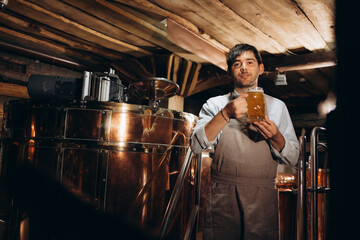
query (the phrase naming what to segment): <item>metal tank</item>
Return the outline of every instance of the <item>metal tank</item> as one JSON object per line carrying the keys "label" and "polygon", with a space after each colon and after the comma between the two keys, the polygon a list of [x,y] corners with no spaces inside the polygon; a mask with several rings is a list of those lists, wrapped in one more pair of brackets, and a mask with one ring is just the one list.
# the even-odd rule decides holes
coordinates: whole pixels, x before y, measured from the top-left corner
{"label": "metal tank", "polygon": [[159,107],[129,104],[124,102],[84,101],[46,103],[43,101],[21,100],[9,102],[5,107],[2,143],[3,159],[2,170],[3,174],[13,167],[28,163],[51,174],[70,191],[101,212],[114,216],[124,216],[144,228],[153,232],[159,236],[183,240],[191,227],[189,222],[194,220],[193,212],[197,205],[197,197],[199,189],[199,159],[192,155],[189,146],[189,138],[197,119],[195,115]]}

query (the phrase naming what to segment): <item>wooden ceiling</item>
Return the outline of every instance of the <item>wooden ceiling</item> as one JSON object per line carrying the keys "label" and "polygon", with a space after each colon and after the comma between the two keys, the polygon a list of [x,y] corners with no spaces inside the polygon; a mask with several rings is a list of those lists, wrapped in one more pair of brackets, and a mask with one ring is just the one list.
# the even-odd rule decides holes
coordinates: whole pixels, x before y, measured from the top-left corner
{"label": "wooden ceiling", "polygon": [[[78,71],[107,71],[111,66],[126,84],[148,76],[165,77],[178,83],[181,89],[180,94],[187,99],[193,99],[201,104],[209,97],[228,92],[232,87],[223,66],[214,63],[211,54],[203,55],[215,50],[225,55],[236,43],[249,43],[255,45],[262,53],[265,62],[266,72],[259,81],[267,93],[285,101],[291,112],[312,113],[316,110],[317,105],[334,87],[336,56],[335,52],[336,48],[334,29],[334,0],[155,0],[9,0],[7,6],[0,11],[0,51],[5,52],[13,52]],[[189,47],[168,38],[168,32],[173,31],[166,26],[168,21],[173,21],[187,34],[191,35],[197,40]],[[284,86],[275,86],[274,81],[278,70],[286,72],[288,85]],[[0,72],[4,72],[7,68],[0,68]]]}

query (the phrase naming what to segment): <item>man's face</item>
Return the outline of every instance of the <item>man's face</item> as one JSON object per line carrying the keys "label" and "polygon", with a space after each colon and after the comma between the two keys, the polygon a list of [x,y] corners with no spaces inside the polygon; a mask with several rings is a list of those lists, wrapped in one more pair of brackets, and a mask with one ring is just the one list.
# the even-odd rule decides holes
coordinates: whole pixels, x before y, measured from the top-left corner
{"label": "man's face", "polygon": [[235,61],[231,67],[230,72],[233,79],[235,88],[249,88],[257,86],[257,82],[258,76],[264,72],[264,68],[263,64],[258,64],[258,63],[254,54],[252,51],[246,51],[237,57]]}

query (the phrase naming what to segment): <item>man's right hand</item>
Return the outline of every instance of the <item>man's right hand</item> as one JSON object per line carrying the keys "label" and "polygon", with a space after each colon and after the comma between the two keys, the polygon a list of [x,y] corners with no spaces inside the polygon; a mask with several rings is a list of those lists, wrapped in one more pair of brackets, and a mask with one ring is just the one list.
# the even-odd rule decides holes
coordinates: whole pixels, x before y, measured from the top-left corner
{"label": "man's right hand", "polygon": [[247,104],[246,97],[249,95],[245,94],[229,102],[222,110],[222,114],[221,115],[221,111],[214,116],[205,126],[204,128],[206,136],[209,142],[210,141],[214,141],[220,132],[230,120],[230,118],[234,118],[239,119],[244,116],[247,112]]}
{"label": "man's right hand", "polygon": [[225,116],[226,114],[227,119],[233,118],[238,119],[242,118],[247,112],[248,110],[248,106],[246,98],[248,97],[248,94],[244,94],[231,101],[223,108],[223,112]]}

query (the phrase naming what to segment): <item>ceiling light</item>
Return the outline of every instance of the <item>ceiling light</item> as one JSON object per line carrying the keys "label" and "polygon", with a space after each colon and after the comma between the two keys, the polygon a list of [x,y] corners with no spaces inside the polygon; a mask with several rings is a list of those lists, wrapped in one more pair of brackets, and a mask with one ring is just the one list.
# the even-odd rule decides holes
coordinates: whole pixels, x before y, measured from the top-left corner
{"label": "ceiling light", "polygon": [[285,75],[285,73],[281,73],[277,72],[275,80],[275,85],[287,85],[286,73]]}
{"label": "ceiling light", "polygon": [[166,27],[167,27],[167,18],[166,18],[161,21],[159,22],[162,24]]}
{"label": "ceiling light", "polygon": [[2,9],[6,7],[8,3],[8,0],[0,0],[0,9]]}

